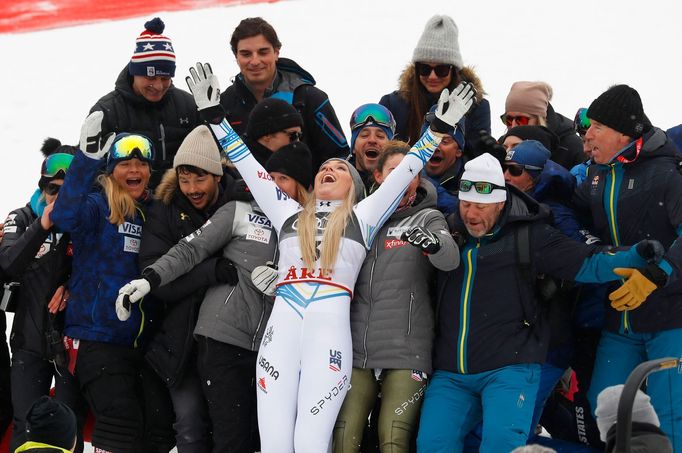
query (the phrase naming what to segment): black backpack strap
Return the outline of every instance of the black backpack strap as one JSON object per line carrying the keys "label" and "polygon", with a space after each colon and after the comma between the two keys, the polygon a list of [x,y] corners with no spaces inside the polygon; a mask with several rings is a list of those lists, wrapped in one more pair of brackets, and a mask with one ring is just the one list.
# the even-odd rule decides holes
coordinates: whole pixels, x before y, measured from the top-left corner
{"label": "black backpack strap", "polygon": [[520,278],[519,284],[521,289],[521,301],[524,317],[523,323],[524,327],[533,327],[537,320],[538,312],[536,305],[535,288],[535,283],[536,279],[532,272],[531,265],[530,224],[524,222],[514,230],[518,269],[518,273]]}

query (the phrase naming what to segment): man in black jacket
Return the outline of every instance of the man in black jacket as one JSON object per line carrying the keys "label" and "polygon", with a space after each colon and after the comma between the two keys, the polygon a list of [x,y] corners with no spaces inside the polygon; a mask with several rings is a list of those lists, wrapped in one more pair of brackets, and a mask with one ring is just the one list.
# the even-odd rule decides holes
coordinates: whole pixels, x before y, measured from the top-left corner
{"label": "man in black jacket", "polygon": [[[424,400],[417,444],[420,452],[461,451],[464,437],[478,422],[483,421],[483,437],[480,449],[482,453],[508,451],[526,443],[539,384],[540,364],[546,359],[549,333],[534,295],[535,276],[545,273],[557,278],[585,282],[611,281],[619,278],[613,268],[624,267],[619,272],[655,263],[662,253],[662,245],[647,240],[627,251],[602,253],[595,247],[575,242],[547,224],[549,210],[511,186],[506,187],[500,162],[487,153],[468,162],[460,181],[458,209],[455,214],[453,232],[462,239],[460,249],[462,265],[456,270],[441,274],[437,303],[439,321],[434,350],[434,372]],[[521,262],[528,262],[529,275],[519,270]],[[518,246],[525,235],[527,247]]]}
{"label": "man in black jacket", "polygon": [[316,87],[314,78],[292,60],[279,57],[281,44],[273,27],[261,17],[243,19],[233,32],[230,43],[232,51],[240,68],[240,72],[221,96],[220,102],[225,111],[226,118],[237,133],[242,136],[247,128],[249,114],[257,103],[268,97],[280,98],[293,105],[303,117],[303,140],[312,152],[314,172],[326,160],[333,157],[346,157],[349,152],[348,145],[335,112],[325,92]]}
{"label": "man in black jacket", "polygon": [[136,40],[136,48],[130,62],[121,72],[116,81],[114,90],[98,100],[89,112],[103,111],[102,132],[103,136],[111,132],[126,132],[142,134],[151,139],[155,148],[152,174],[149,185],[152,189],[157,186],[166,169],[170,168],[175,154],[184,137],[201,122],[192,95],[175,87],[172,83],[176,67],[174,50],[170,39],[162,34],[165,25],[158,17],[144,24],[145,29]]}
{"label": "man in black jacket", "polygon": [[[152,294],[163,302],[164,308],[162,319],[147,347],[146,359],[168,386],[176,415],[175,428],[177,445],[179,453],[211,452],[210,422],[197,370],[196,351],[193,334],[200,305],[206,288],[219,283],[236,282],[236,272],[230,262],[223,258],[213,257],[197,265],[192,271],[170,283],[156,289]],[[200,228],[218,208],[228,201],[232,194],[229,185],[226,190],[221,183],[223,172],[219,150],[207,126],[199,126],[190,133],[181,144],[173,163],[174,169],[167,171],[155,194],[157,201],[148,212],[142,237],[140,253],[140,269],[152,264],[180,240]]]}
{"label": "man in black jacket", "polygon": [[[607,308],[605,326],[599,345],[588,396],[594,410],[596,398],[600,391],[609,386],[624,383],[631,371],[640,363],[647,360],[666,357],[682,357],[682,281],[674,279],[674,272],[682,262],[682,242],[678,239],[682,232],[682,178],[679,152],[663,131],[651,125],[644,112],[641,99],[637,91],[626,85],[614,85],[594,100],[586,113],[592,124],[585,135],[586,144],[591,148],[593,164],[589,167],[585,181],[577,188],[574,198],[577,207],[590,215],[594,224],[592,230],[604,243],[616,246],[631,245],[649,237],[660,241],[667,251],[661,265],[633,274],[631,280],[636,281],[643,297],[649,296],[641,307],[625,304],[618,309]],[[682,451],[682,373],[665,372],[652,375],[648,380],[647,391],[660,419],[662,429],[671,440],[675,451]]]}

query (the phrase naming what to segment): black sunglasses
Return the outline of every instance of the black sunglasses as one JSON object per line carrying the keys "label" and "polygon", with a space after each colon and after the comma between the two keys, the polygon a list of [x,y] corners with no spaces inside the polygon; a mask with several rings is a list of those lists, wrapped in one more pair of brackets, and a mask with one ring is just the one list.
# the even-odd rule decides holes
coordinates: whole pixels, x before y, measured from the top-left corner
{"label": "black sunglasses", "polygon": [[525,170],[534,170],[539,171],[543,169],[540,167],[528,165],[512,164],[505,164],[503,167],[504,171],[508,171],[511,176],[517,177],[522,175]]}
{"label": "black sunglasses", "polygon": [[493,183],[484,181],[478,181],[460,180],[459,190],[462,192],[469,192],[473,187],[477,193],[486,195],[492,193],[492,191],[496,189],[505,190],[504,186],[497,185]]}
{"label": "black sunglasses", "polygon": [[436,76],[440,78],[447,77],[450,73],[452,69],[452,65],[445,64],[441,64],[433,66],[428,64],[422,63],[416,63],[415,67],[418,74],[420,76],[426,77],[430,75],[432,71],[435,72]]}
{"label": "black sunglasses", "polygon": [[52,183],[48,183],[44,190],[47,195],[56,195],[60,190],[62,186],[62,185],[54,183],[50,182]]}
{"label": "black sunglasses", "polygon": [[302,133],[298,131],[295,131],[291,132],[284,132],[288,135],[290,142],[291,143],[299,141],[303,140],[302,139]]}

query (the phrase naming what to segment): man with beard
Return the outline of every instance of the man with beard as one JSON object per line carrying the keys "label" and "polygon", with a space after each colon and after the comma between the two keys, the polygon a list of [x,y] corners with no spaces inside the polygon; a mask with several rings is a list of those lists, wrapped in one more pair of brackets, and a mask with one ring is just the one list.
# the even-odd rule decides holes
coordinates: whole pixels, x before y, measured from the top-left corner
{"label": "man with beard", "polygon": [[[475,425],[482,421],[481,453],[508,451],[527,443],[539,383],[540,367],[547,354],[549,331],[543,320],[534,292],[535,278],[540,274],[581,282],[602,282],[615,280],[640,268],[657,265],[664,252],[661,243],[645,239],[624,252],[582,244],[568,238],[547,223],[550,217],[548,209],[512,186],[506,186],[501,165],[492,155],[486,153],[466,163],[460,182],[458,208],[452,219],[451,230],[460,243],[461,264],[456,270],[440,273],[436,316],[438,320],[433,363],[434,372],[424,397],[417,443],[418,451],[426,453],[461,451],[464,438]],[[524,276],[519,270],[522,254],[527,254],[532,275]],[[517,236],[527,237],[528,249],[519,249]],[[627,280],[624,285],[630,288],[635,281]]]}
{"label": "man with beard", "polygon": [[[431,159],[427,163],[424,170],[426,179],[433,183],[437,190],[437,208],[446,216],[454,212],[457,205],[458,186],[464,167],[463,150],[465,146],[465,131],[464,120],[461,120],[457,125],[446,133]],[[433,113],[429,113],[424,127],[428,127],[434,117]]]}
{"label": "man with beard", "polygon": [[351,153],[348,158],[358,171],[363,181],[365,188],[365,195],[371,193],[374,186],[373,172],[377,167],[381,152],[385,144],[394,137],[396,124],[392,114],[388,109],[379,104],[364,104],[357,108],[353,113],[350,120],[351,134]]}

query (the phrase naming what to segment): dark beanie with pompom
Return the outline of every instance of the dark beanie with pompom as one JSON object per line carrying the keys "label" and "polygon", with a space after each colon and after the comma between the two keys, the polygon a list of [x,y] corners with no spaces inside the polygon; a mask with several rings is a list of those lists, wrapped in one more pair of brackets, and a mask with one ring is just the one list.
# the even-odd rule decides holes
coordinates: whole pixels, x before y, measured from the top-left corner
{"label": "dark beanie with pompom", "polygon": [[174,77],[176,66],[176,59],[174,49],[170,39],[162,34],[165,28],[165,23],[157,17],[145,23],[145,30],[137,37],[135,45],[135,49],[128,67],[130,75],[135,76],[141,76],[154,77],[158,76],[169,77]]}
{"label": "dark beanie with pompom", "polygon": [[41,166],[41,176],[38,183],[40,190],[44,190],[49,182],[56,178],[63,179],[65,176],[65,172],[60,172],[56,175],[50,176],[43,174],[47,162],[47,158],[51,155],[59,153],[63,154],[76,155],[77,147],[69,145],[64,145],[56,138],[49,137],[44,140],[40,150],[45,157]]}

